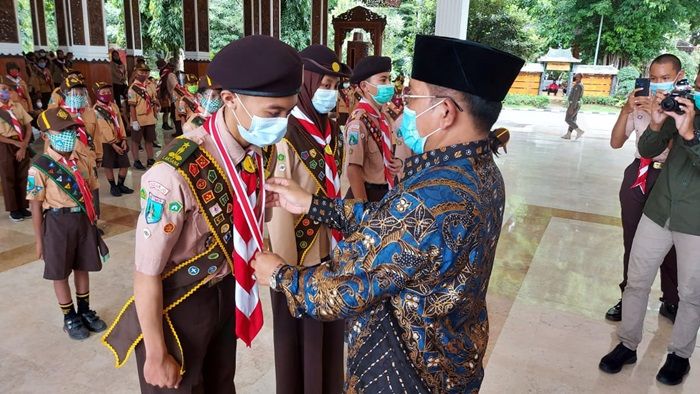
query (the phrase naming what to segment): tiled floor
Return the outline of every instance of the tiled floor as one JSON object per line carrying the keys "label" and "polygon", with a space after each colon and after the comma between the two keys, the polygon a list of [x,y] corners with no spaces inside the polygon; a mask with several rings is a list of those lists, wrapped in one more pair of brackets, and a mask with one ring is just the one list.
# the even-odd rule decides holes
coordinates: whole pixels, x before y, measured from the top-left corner
{"label": "tiled floor", "polygon": [[[658,314],[658,283],[653,288],[638,364],[613,377],[599,372],[596,364],[615,342],[615,325],[602,319],[606,309],[618,300],[621,271],[622,243],[617,194],[622,171],[633,155],[633,142],[618,152],[608,148],[608,132],[616,117],[608,115],[581,114],[578,119],[587,133],[580,141],[563,141],[559,137],[564,128],[563,114],[505,110],[499,122],[513,131],[508,153],[497,159],[506,180],[508,198],[507,210],[488,296],[491,333],[483,393],[579,393],[700,392],[700,362],[691,359],[693,369],[683,385],[671,389],[657,384],[653,377],[663,361],[672,325]],[[133,393],[139,390],[134,359],[121,369],[114,369],[112,355],[100,345],[98,335],[78,343],[68,340],[61,330],[61,320],[50,283],[41,278],[44,263],[35,260],[31,222],[13,224],[3,215],[0,222],[0,393]],[[102,272],[91,276],[91,299],[94,306],[107,321],[113,318],[131,291],[134,226],[138,212],[138,195],[113,198],[104,183],[101,196],[106,237],[112,256]],[[271,324],[267,324],[250,349],[239,346],[236,385],[240,393],[274,393],[274,375]],[[270,319],[268,291],[261,291],[266,317]],[[138,172],[134,172],[126,182],[138,190]]]}

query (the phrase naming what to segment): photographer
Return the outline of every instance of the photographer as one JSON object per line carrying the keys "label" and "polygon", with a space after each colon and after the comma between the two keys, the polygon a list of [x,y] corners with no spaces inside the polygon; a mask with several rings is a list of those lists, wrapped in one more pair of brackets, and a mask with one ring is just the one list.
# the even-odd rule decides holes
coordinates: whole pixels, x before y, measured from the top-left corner
{"label": "photographer", "polygon": [[[625,170],[619,194],[623,232],[624,253],[623,258],[623,281],[618,285],[623,293],[627,282],[628,267],[632,243],[647,200],[668,155],[670,147],[666,147],[662,153],[652,158],[643,157],[636,151],[634,160]],[[621,111],[612,131],[610,144],[613,149],[620,149],[634,131],[637,143],[650,124],[652,99],[650,95],[638,96],[642,88],[633,90]],[[675,55],[663,54],[654,59],[649,68],[649,93],[654,96],[657,91],[670,92],[673,88],[673,82],[683,77],[680,60]],[[678,305],[677,279],[675,250],[673,247],[661,264],[661,278],[662,302],[659,313],[674,322]],[[622,305],[621,300],[607,311],[605,318],[612,321],[621,321]]]}
{"label": "photographer", "polygon": [[[651,105],[651,122],[637,145],[643,158],[658,156],[673,141],[666,163],[644,209],[644,214],[637,229],[631,252],[627,286],[623,295],[622,306],[624,312],[618,334],[621,343],[601,360],[598,368],[609,373],[618,373],[625,364],[636,363],[636,349],[642,338],[643,326],[650,289],[663,258],[674,245],[677,253],[679,304],[676,321],[674,325],[667,360],[656,376],[659,382],[670,385],[680,384],[690,368],[689,359],[694,349],[700,324],[700,265],[698,261],[700,254],[700,115],[696,109],[700,104],[700,97],[694,96],[692,92],[679,94],[674,90],[671,97],[658,90]],[[700,90],[700,74],[695,78],[695,88]]]}

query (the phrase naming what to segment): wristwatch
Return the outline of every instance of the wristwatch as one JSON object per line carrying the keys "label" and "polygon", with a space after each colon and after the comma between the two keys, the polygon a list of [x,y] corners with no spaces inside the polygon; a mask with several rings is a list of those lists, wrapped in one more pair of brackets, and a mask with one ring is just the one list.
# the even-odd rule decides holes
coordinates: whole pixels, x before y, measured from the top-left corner
{"label": "wristwatch", "polygon": [[690,146],[691,147],[700,144],[700,129],[695,129],[694,134],[694,138],[690,140],[685,140],[684,138],[684,143],[686,146]]}
{"label": "wristwatch", "polygon": [[269,285],[272,290],[278,292],[282,290],[278,288],[278,286],[277,277],[280,271],[284,266],[284,264],[281,264],[276,267],[271,276],[269,280]]}

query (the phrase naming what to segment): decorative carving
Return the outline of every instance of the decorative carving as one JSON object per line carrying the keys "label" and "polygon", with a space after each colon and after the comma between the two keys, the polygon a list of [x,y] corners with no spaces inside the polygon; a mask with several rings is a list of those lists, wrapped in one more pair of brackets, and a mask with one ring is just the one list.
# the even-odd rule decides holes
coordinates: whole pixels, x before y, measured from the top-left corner
{"label": "decorative carving", "polygon": [[0,26],[3,26],[0,30],[0,42],[11,43],[19,43],[19,36],[17,26],[17,17],[14,11],[14,5],[13,0],[0,0]]}
{"label": "decorative carving", "polygon": [[58,46],[68,46],[67,37],[67,28],[65,24],[65,17],[66,11],[64,7],[64,2],[60,0],[56,1],[55,0],[56,23],[57,28],[58,42]]}
{"label": "decorative carving", "polygon": [[357,6],[334,18],[333,19],[333,23],[340,22],[356,22],[363,23],[379,21],[383,22],[384,26],[386,23],[386,17],[380,15],[375,13],[368,9],[361,6]]}
{"label": "decorative carving", "polygon": [[195,0],[183,0],[183,21],[184,37],[185,51],[189,51],[193,52],[197,50],[195,17]]}
{"label": "decorative carving", "polygon": [[90,1],[87,3],[88,7],[88,15],[90,38],[90,45],[97,46],[106,46],[105,37],[103,15],[103,1]]}
{"label": "decorative carving", "polygon": [[209,52],[209,35],[208,0],[197,0],[198,12],[197,11],[198,23],[198,41],[199,39],[198,51],[203,52]]}
{"label": "decorative carving", "polygon": [[332,19],[335,32],[335,50],[337,55],[342,59],[342,46],[348,33],[357,28],[361,28],[369,33],[374,47],[374,55],[381,55],[382,49],[383,34],[386,24],[386,18],[363,7],[357,6],[338,16]]}
{"label": "decorative carving", "polygon": [[82,0],[69,0],[70,8],[70,25],[72,33],[72,45],[86,45],[85,37],[84,22],[82,3]]}

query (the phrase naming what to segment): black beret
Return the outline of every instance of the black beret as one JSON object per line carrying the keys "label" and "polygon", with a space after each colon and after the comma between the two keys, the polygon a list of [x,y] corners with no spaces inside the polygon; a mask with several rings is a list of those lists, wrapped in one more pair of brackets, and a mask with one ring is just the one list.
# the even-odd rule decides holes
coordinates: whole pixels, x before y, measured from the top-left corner
{"label": "black beret", "polygon": [[252,35],[232,42],[218,52],[208,67],[207,71],[209,76],[224,89],[245,95],[271,97],[285,97],[298,94],[302,85],[303,71],[302,59],[294,48],[273,37],[261,35]]}
{"label": "black beret", "polygon": [[353,84],[359,84],[360,82],[368,79],[374,75],[391,71],[391,58],[378,56],[368,56],[359,61],[355,66],[350,81]]}
{"label": "black beret", "polygon": [[347,65],[340,62],[336,54],[332,50],[325,46],[316,44],[308,47],[301,51],[299,54],[302,58],[305,70],[311,71],[319,74],[340,77],[349,77],[352,71]]}
{"label": "black beret", "polygon": [[412,78],[427,83],[469,93],[489,101],[502,101],[505,97],[524,64],[524,60],[516,56],[476,42],[451,38],[435,36],[417,35],[415,43],[413,58]]}

